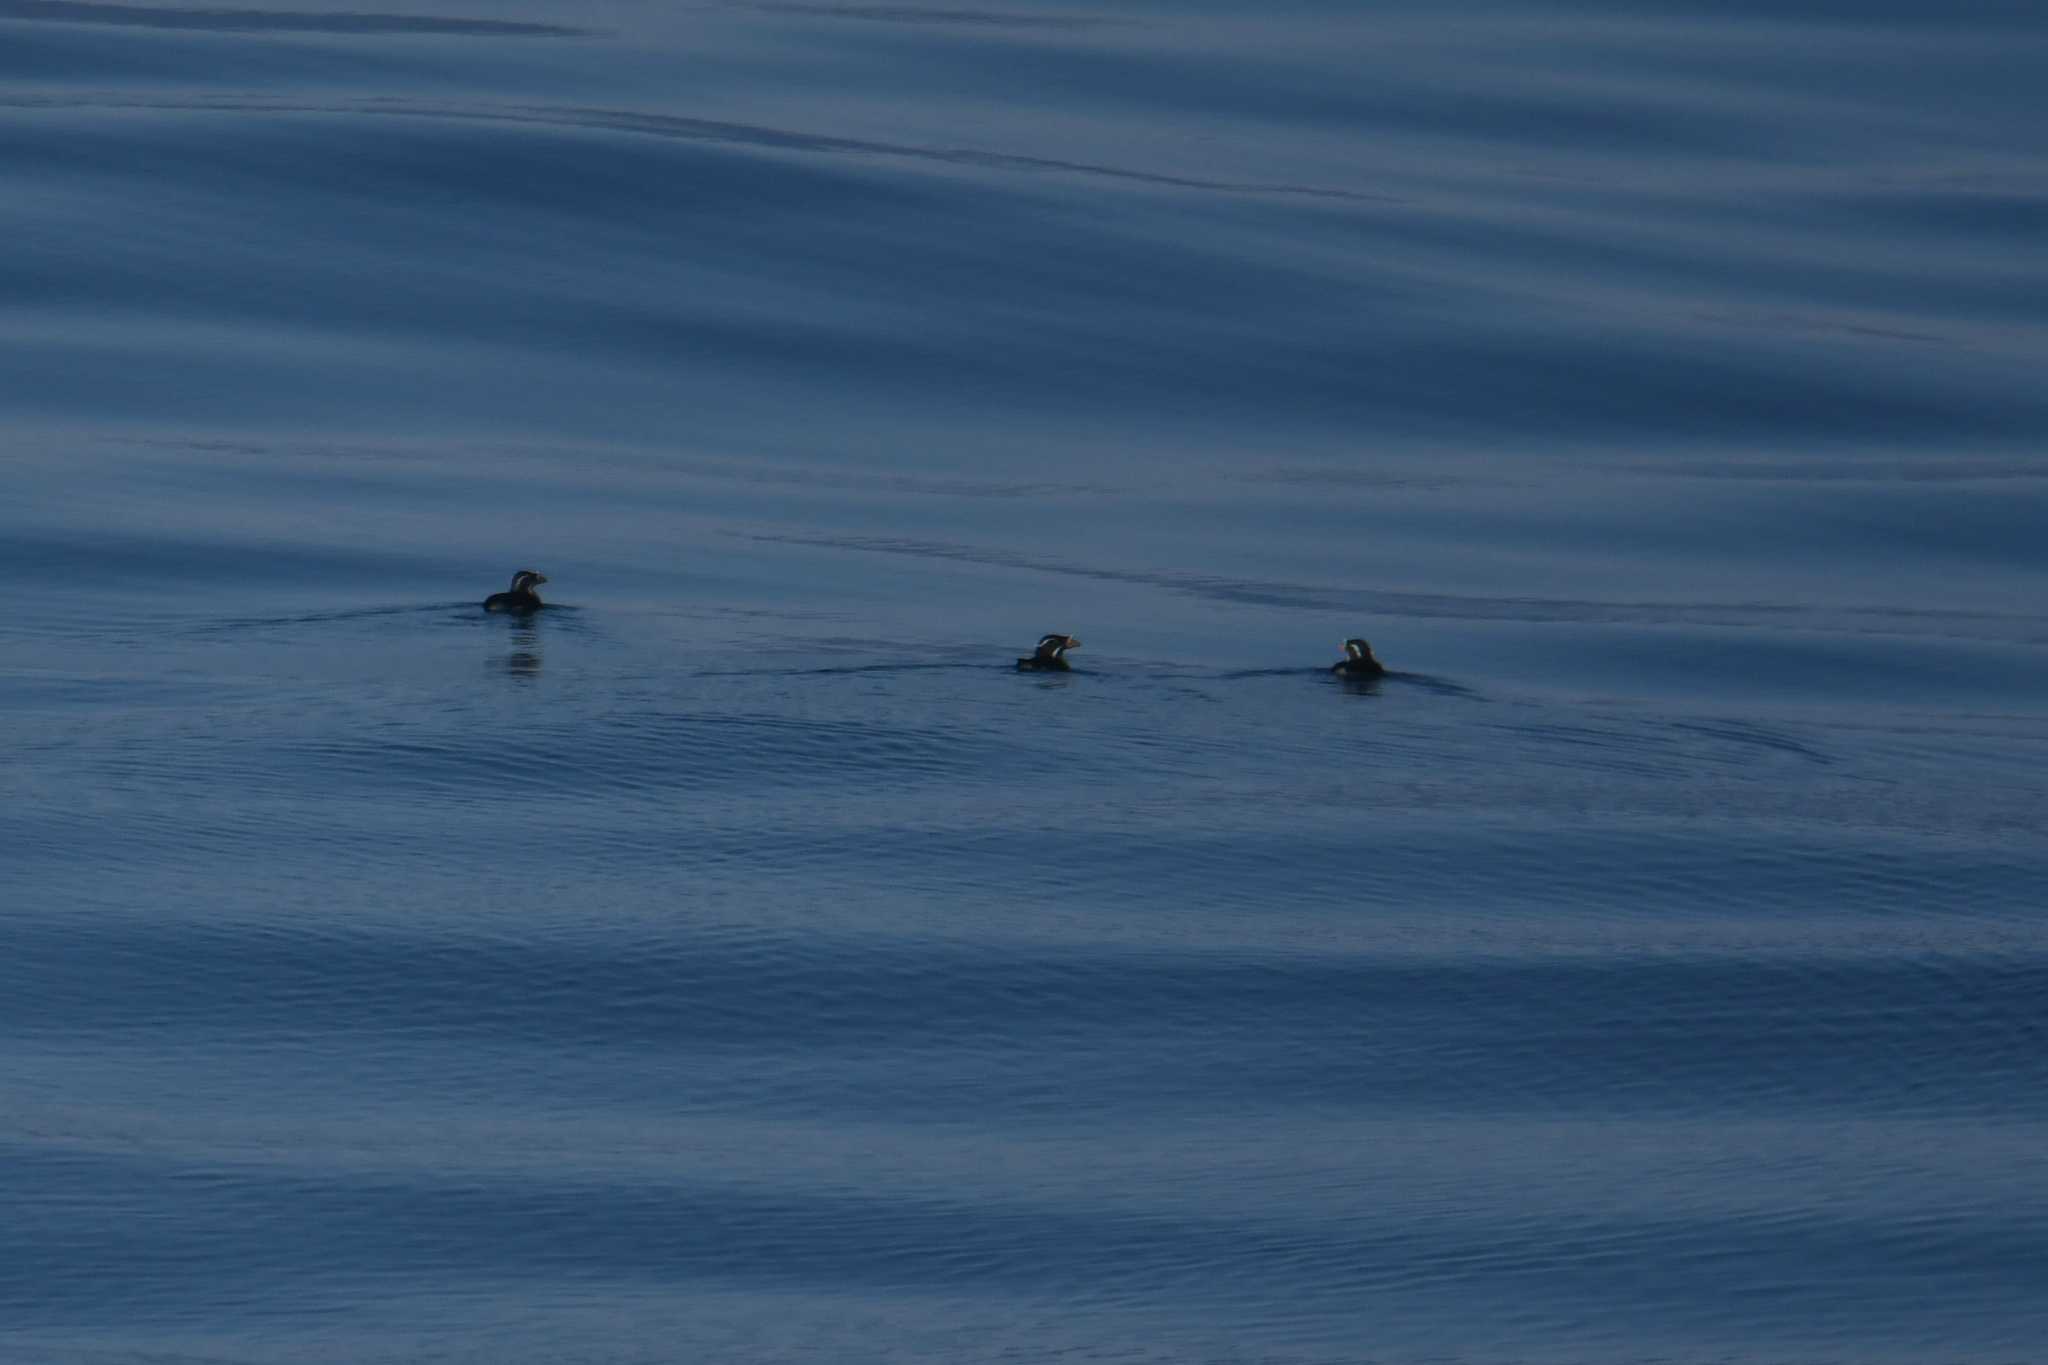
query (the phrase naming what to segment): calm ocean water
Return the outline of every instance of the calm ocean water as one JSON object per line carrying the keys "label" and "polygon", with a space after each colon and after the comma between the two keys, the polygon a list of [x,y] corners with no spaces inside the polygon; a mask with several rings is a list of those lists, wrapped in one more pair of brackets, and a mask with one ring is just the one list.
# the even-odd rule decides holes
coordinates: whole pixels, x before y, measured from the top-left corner
{"label": "calm ocean water", "polygon": [[[377,11],[0,0],[0,1302],[4,1365],[640,1365],[693,1361],[1199,1365],[2037,1362],[2048,1346],[2048,14],[2035,3],[1334,3],[604,3],[378,0]],[[510,620],[475,605],[530,564],[558,609]],[[1082,637],[1072,675],[1018,675],[1009,662],[1048,630]],[[1323,672],[1355,634],[1397,671],[1365,686]]]}

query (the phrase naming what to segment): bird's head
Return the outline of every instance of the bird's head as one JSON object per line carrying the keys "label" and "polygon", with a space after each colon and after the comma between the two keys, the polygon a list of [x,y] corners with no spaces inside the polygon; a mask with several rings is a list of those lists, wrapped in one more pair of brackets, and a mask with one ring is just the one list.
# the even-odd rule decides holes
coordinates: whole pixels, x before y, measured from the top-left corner
{"label": "bird's head", "polygon": [[1067,650],[1080,647],[1081,643],[1078,638],[1062,634],[1048,634],[1041,637],[1035,649],[1036,657],[1043,659],[1061,659]]}

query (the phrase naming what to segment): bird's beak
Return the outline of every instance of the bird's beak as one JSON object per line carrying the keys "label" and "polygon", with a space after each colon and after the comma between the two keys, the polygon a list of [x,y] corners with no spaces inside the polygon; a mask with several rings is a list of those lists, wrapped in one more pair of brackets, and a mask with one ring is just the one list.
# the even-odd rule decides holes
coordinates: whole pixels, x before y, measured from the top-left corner
{"label": "bird's beak", "polygon": [[542,584],[546,583],[550,581],[545,575],[535,574],[535,582]]}
{"label": "bird's beak", "polygon": [[1076,637],[1068,637],[1065,647],[1071,649],[1080,647],[1082,642]]}

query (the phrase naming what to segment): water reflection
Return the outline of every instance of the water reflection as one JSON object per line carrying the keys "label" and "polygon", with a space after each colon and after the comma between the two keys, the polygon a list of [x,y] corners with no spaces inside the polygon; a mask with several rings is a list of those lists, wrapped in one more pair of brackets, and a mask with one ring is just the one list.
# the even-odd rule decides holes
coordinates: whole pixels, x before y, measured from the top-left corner
{"label": "water reflection", "polygon": [[541,673],[544,661],[539,616],[535,614],[515,623],[510,630],[512,650],[498,661],[508,675],[516,679],[531,680]]}

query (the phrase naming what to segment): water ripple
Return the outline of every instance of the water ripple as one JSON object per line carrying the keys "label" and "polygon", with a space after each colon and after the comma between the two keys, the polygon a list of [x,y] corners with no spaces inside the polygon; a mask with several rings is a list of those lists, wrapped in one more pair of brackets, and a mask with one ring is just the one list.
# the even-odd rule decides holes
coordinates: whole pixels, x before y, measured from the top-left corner
{"label": "water ripple", "polygon": [[102,3],[91,0],[0,0],[0,20],[42,21],[60,23],[221,32],[342,34],[347,35],[420,34],[495,37],[585,37],[597,30],[542,23],[419,15],[190,7]]}

